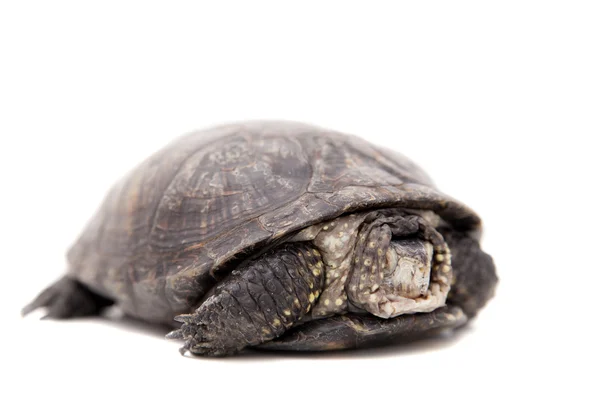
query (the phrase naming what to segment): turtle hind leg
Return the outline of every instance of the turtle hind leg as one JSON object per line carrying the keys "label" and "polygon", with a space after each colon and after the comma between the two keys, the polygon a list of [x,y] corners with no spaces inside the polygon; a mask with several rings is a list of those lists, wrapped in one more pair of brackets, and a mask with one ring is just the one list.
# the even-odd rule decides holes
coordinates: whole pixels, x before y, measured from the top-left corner
{"label": "turtle hind leg", "polygon": [[57,319],[64,319],[76,317],[98,315],[105,308],[113,304],[112,301],[91,291],[84,285],[75,279],[65,276],[44,290],[30,303],[22,309],[21,313],[24,316],[37,309],[42,307],[46,308],[47,312],[44,318]]}

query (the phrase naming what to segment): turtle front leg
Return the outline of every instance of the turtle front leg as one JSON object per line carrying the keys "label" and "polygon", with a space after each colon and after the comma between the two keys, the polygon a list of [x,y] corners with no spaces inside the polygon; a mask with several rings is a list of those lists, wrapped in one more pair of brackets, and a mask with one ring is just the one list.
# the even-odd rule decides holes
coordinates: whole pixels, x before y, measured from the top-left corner
{"label": "turtle front leg", "polygon": [[248,346],[255,346],[278,337],[311,310],[322,290],[324,282],[324,267],[320,254],[313,245],[302,243],[291,243],[282,245],[249,262],[245,267],[235,271],[217,286],[212,294],[208,296],[193,314],[179,315],[175,319],[183,324],[181,328],[168,334],[167,339],[185,339],[185,344],[181,349],[182,354],[188,351],[196,355],[221,356],[235,353]]}
{"label": "turtle front leg", "polygon": [[484,305],[493,297],[498,280],[493,259],[480,248],[479,242],[464,233],[448,230],[441,230],[451,250],[454,279],[448,298],[448,304],[460,306],[469,318],[473,318]]}

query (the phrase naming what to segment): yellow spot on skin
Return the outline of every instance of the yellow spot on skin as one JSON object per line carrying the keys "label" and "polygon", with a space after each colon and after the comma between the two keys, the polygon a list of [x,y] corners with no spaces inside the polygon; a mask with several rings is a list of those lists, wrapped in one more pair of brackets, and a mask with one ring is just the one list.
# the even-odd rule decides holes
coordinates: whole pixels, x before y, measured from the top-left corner
{"label": "yellow spot on skin", "polygon": [[448,273],[450,270],[450,266],[446,264],[447,265],[443,265],[442,270],[444,273]]}
{"label": "yellow spot on skin", "polygon": [[298,306],[300,306],[300,303],[298,299],[297,298],[294,300],[294,304]]}
{"label": "yellow spot on skin", "polygon": [[297,255],[300,257],[302,257],[302,253],[298,252]]}
{"label": "yellow spot on skin", "polygon": [[[359,287],[360,291],[361,290],[364,288],[364,284],[360,284]],[[354,288],[353,286],[354,290],[356,289],[355,285]]]}
{"label": "yellow spot on skin", "polygon": [[370,248],[374,248],[375,246],[375,242],[371,242],[373,241],[369,242],[369,246]]}
{"label": "yellow spot on skin", "polygon": [[310,305],[306,308],[305,312],[306,311],[307,314],[310,310],[311,306]]}
{"label": "yellow spot on skin", "polygon": [[291,315],[291,311],[289,309],[285,309],[287,310],[284,310],[284,315],[289,316]]}
{"label": "yellow spot on skin", "polygon": [[267,335],[270,335],[271,333],[271,331],[267,328],[263,327],[262,330],[263,333]]}
{"label": "yellow spot on skin", "polygon": [[340,231],[337,235],[338,235],[338,237],[342,238],[344,235],[344,233]]}
{"label": "yellow spot on skin", "polygon": [[383,256],[383,251],[382,249],[378,249],[377,252],[378,256]]}
{"label": "yellow spot on skin", "polygon": [[326,231],[330,228],[328,226],[324,226],[323,229],[324,230]]}
{"label": "yellow spot on skin", "polygon": [[436,256],[436,260],[439,262],[443,262],[444,260],[444,255],[442,254],[437,254]]}
{"label": "yellow spot on skin", "polygon": [[376,291],[379,287],[379,286],[378,284],[374,284],[372,287],[372,291]]}
{"label": "yellow spot on skin", "polygon": [[356,285],[352,285],[351,288],[352,291],[356,291],[357,288]]}
{"label": "yellow spot on skin", "polygon": [[311,293],[309,296],[309,300],[311,303],[314,302],[315,298],[313,294]]}
{"label": "yellow spot on skin", "polygon": [[364,265],[366,266],[370,266],[372,263],[372,259],[370,258],[366,258],[364,261]]}
{"label": "yellow spot on skin", "polygon": [[312,270],[313,275],[315,276],[319,276],[319,275],[321,272],[321,270],[317,268],[316,268]]}
{"label": "yellow spot on skin", "polygon": [[343,300],[341,298],[337,298],[339,299],[336,299],[335,303],[337,306],[341,306],[343,304]]}
{"label": "yellow spot on skin", "polygon": [[281,321],[279,319],[275,319],[273,322],[273,326],[277,327],[281,325]]}
{"label": "yellow spot on skin", "polygon": [[330,304],[330,300],[329,299],[325,299],[324,301],[324,305],[327,306]]}
{"label": "yellow spot on skin", "polygon": [[313,249],[313,254],[317,256],[321,255],[320,254],[316,249]]}
{"label": "yellow spot on skin", "polygon": [[310,257],[311,256],[311,252],[309,250],[308,252],[307,250],[306,255]]}
{"label": "yellow spot on skin", "polygon": [[310,289],[311,288],[312,289],[314,285],[313,284],[311,281],[309,284]]}
{"label": "yellow spot on skin", "polygon": [[456,319],[456,317],[452,314],[447,314],[446,316],[448,320],[453,321],[457,320]]}

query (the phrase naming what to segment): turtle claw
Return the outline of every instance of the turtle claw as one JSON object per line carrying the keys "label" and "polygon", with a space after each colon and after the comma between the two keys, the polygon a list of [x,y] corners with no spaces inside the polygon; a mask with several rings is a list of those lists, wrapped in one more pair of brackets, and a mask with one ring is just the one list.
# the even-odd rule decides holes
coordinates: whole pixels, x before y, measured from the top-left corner
{"label": "turtle claw", "polygon": [[199,332],[202,328],[198,323],[198,319],[197,315],[191,314],[182,314],[174,317],[175,321],[182,323],[181,327],[168,333],[165,337],[168,339],[174,339],[185,340],[184,346],[179,349],[180,354],[185,356],[188,352],[194,355],[206,353],[204,348],[210,349],[210,345],[203,341],[202,336]]}
{"label": "turtle claw", "polygon": [[165,336],[166,339],[184,339],[183,331],[181,329],[177,329],[172,331]]}
{"label": "turtle claw", "polygon": [[183,346],[178,350],[182,356],[190,355],[193,356],[222,356],[235,353],[241,349],[231,349],[222,342],[224,338],[215,335],[206,320],[207,319],[201,309],[193,314],[183,314],[175,316],[174,320],[182,323],[179,329],[175,329],[166,335],[166,339],[179,339],[184,341]]}
{"label": "turtle claw", "polygon": [[188,352],[192,355],[205,355],[209,354],[213,350],[211,344],[208,342],[204,342],[198,341],[192,338],[186,341],[185,345],[180,348],[179,351],[182,356],[185,356]]}
{"label": "turtle claw", "polygon": [[175,321],[183,323],[189,323],[193,321],[194,317],[192,314],[180,314],[182,315],[175,316],[174,319]]}

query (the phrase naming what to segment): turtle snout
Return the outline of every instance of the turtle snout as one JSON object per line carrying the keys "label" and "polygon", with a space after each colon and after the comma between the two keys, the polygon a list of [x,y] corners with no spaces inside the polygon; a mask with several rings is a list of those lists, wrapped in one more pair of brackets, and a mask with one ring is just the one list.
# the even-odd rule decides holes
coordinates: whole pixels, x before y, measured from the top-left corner
{"label": "turtle snout", "polygon": [[413,239],[392,241],[386,255],[387,262],[392,272],[384,278],[385,285],[395,288],[398,294],[403,297],[415,299],[426,294],[429,286],[430,276],[432,264],[433,251],[433,247],[430,242]]}

